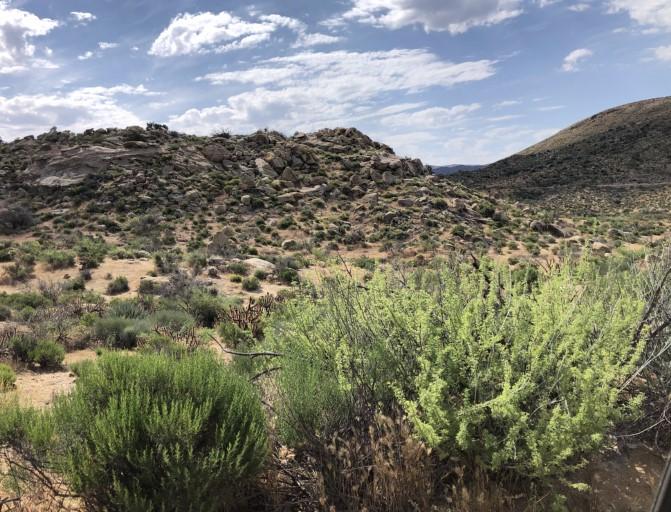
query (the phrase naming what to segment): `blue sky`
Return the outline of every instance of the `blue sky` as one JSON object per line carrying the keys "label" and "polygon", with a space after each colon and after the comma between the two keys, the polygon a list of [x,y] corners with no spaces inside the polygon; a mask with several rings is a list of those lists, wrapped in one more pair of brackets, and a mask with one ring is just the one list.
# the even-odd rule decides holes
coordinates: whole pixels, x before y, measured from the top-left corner
{"label": "blue sky", "polygon": [[399,155],[418,157],[430,164],[485,163],[507,156],[586,116],[622,103],[671,94],[671,0],[270,0],[254,2],[175,0],[0,0],[0,137],[5,140],[45,131],[54,126],[79,132],[87,128],[162,122],[182,132],[208,134],[219,128],[242,134],[266,127],[288,133],[338,126],[354,126],[393,147]]}

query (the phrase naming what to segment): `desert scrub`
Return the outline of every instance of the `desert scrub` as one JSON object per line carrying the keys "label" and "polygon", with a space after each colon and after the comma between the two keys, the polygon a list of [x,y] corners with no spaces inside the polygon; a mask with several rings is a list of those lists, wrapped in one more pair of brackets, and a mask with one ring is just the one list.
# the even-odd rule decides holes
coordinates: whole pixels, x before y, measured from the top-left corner
{"label": "desert scrub", "polygon": [[283,353],[282,371],[277,373],[280,431],[288,442],[295,442],[316,431],[327,437],[359,417],[400,406],[422,439],[444,457],[457,456],[494,472],[505,468],[525,477],[538,478],[561,474],[601,447],[610,428],[636,408],[641,398],[619,395],[619,385],[632,373],[645,342],[632,342],[643,309],[630,274],[599,268],[585,258],[579,265],[568,264],[539,276],[513,275],[509,269],[481,260],[478,271],[468,263],[447,263],[437,268],[421,269],[405,277],[390,271],[377,271],[364,288],[344,276],[326,280],[317,298],[304,298],[284,306],[280,319],[268,326],[266,348]]}
{"label": "desert scrub", "polygon": [[13,369],[9,366],[0,362],[0,393],[6,392],[13,389],[16,379],[16,375]]}
{"label": "desert scrub", "polygon": [[108,284],[107,289],[107,294],[111,295],[115,295],[127,292],[129,291],[129,286],[128,279],[124,276],[117,276]]}
{"label": "desert scrub", "polygon": [[71,490],[81,496],[89,508],[95,510],[142,511],[186,510],[212,511],[237,508],[244,500],[244,484],[256,476],[265,461],[268,443],[264,416],[259,400],[250,384],[209,353],[203,353],[177,358],[159,354],[139,354],[132,356],[105,352],[95,363],[89,362],[77,367],[78,378],[72,393],[56,398],[52,409],[39,412],[8,406],[0,415],[0,443],[11,446],[19,441],[24,449],[31,449],[35,459],[63,477]]}
{"label": "desert scrub", "polygon": [[75,264],[75,254],[70,251],[64,251],[52,249],[44,251],[41,255],[41,259],[46,263],[48,269],[53,270],[63,269],[73,267]]}
{"label": "desert scrub", "polygon": [[104,240],[100,238],[84,237],[80,239],[75,248],[82,269],[90,269],[97,268],[103,262],[108,251],[108,247]]}
{"label": "desert scrub", "polygon": [[250,292],[256,292],[260,290],[261,286],[258,278],[254,276],[243,279],[241,285],[243,290]]}
{"label": "desert scrub", "polygon": [[37,364],[43,369],[51,369],[60,367],[65,357],[65,350],[61,345],[49,340],[38,340],[34,336],[27,334],[21,334],[13,337],[10,341],[10,349],[15,360],[29,364]]}
{"label": "desert scrub", "polygon": [[113,316],[96,320],[93,327],[93,338],[111,348],[122,349],[131,349],[137,346],[139,336],[149,330],[150,326],[146,321],[139,319]]}

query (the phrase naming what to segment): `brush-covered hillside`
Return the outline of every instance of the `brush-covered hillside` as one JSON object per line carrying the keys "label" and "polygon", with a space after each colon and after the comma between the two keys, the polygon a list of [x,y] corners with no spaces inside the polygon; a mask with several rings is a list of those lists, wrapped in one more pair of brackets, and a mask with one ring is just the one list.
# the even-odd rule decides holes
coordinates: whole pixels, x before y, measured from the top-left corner
{"label": "brush-covered hillside", "polygon": [[548,207],[568,213],[596,212],[601,213],[619,210],[668,210],[671,185],[671,96],[627,104],[598,113],[563,130],[548,139],[473,173],[461,173],[453,178],[466,185],[491,192],[501,196],[527,201],[548,203]]}

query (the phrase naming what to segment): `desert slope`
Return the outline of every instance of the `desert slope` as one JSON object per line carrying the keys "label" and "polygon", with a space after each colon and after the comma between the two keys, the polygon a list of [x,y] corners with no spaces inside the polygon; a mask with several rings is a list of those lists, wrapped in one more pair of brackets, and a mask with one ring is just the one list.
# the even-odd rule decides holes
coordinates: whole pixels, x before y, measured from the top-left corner
{"label": "desert slope", "polygon": [[557,205],[567,209],[595,207],[601,209],[621,205],[634,208],[655,206],[665,201],[671,178],[671,96],[627,104],[598,113],[563,130],[551,137],[514,155],[475,172],[461,173],[452,178],[466,185],[516,199],[539,200],[557,199]]}

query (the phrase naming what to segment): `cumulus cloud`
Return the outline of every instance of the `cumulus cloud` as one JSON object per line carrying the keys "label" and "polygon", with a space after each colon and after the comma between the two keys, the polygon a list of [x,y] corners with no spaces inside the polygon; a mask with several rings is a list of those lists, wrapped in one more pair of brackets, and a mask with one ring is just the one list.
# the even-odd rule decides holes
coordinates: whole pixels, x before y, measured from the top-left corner
{"label": "cumulus cloud", "polygon": [[89,12],[75,11],[70,12],[70,17],[74,22],[78,24],[83,25],[87,24],[97,19],[95,15]]}
{"label": "cumulus cloud", "polygon": [[[443,60],[427,50],[396,49],[378,52],[305,52],[290,56],[267,59],[243,69],[209,74],[199,79],[214,84],[249,84],[255,88],[228,98],[225,104],[202,109],[192,109],[170,120],[171,126],[179,130],[205,134],[216,128],[225,127],[234,131],[248,131],[266,126],[290,132],[296,130],[309,130],[325,126],[348,125],[365,117],[391,115],[396,112],[381,110],[390,106],[381,104],[390,93],[411,94],[420,92],[432,87],[448,87],[456,84],[486,79],[495,73],[493,61],[485,60],[454,63]],[[455,118],[462,113],[459,109],[426,109],[415,118],[424,117],[427,123],[432,115],[442,123],[451,115]]]}
{"label": "cumulus cloud", "polygon": [[281,29],[287,29],[296,35],[295,47],[303,47],[330,44],[340,41],[339,37],[318,33],[310,33],[306,24],[298,19],[276,14],[260,15],[251,20],[246,20],[223,11],[217,14],[209,12],[195,14],[183,13],[174,18],[155,40],[148,52],[152,55],[163,57],[213,52],[223,53],[235,50],[255,47],[269,40],[272,34]]}
{"label": "cumulus cloud", "polygon": [[33,39],[45,35],[58,26],[58,22],[48,18],[41,18],[30,12],[10,7],[7,2],[0,1],[0,74],[15,73],[33,67],[55,67],[54,64],[42,58],[37,58],[37,47],[32,43]]}
{"label": "cumulus cloud", "polygon": [[[398,29],[406,26],[417,25],[423,27],[425,31],[447,31],[453,34],[463,33],[473,27],[496,24],[522,14],[521,0],[352,0],[352,7],[342,15],[342,20],[354,20],[380,27],[391,29]],[[328,23],[334,24],[337,20],[332,20]]]}
{"label": "cumulus cloud", "polygon": [[87,60],[93,57],[94,55],[95,54],[91,51],[86,51],[86,52],[82,54],[77,57],[79,61],[80,60],[83,61],[83,60]]}
{"label": "cumulus cloud", "polygon": [[80,88],[67,93],[24,95],[9,97],[0,96],[0,137],[8,141],[21,136],[43,132],[54,126],[75,131],[82,131],[89,128],[96,128],[134,125],[143,122],[132,111],[120,104],[118,96],[122,95],[141,96],[154,96],[160,94],[139,86],[123,84],[113,87],[92,87]]}
{"label": "cumulus cloud", "polygon": [[633,20],[642,25],[658,30],[671,31],[671,3],[667,0],[609,0],[610,8],[611,12],[626,12]]}
{"label": "cumulus cloud", "polygon": [[656,59],[662,61],[671,62],[671,46],[660,46],[652,49]]}
{"label": "cumulus cloud", "polygon": [[564,59],[562,67],[562,70],[566,72],[573,72],[578,71],[580,63],[594,54],[590,49],[580,48],[582,49],[577,49],[568,54]]}

